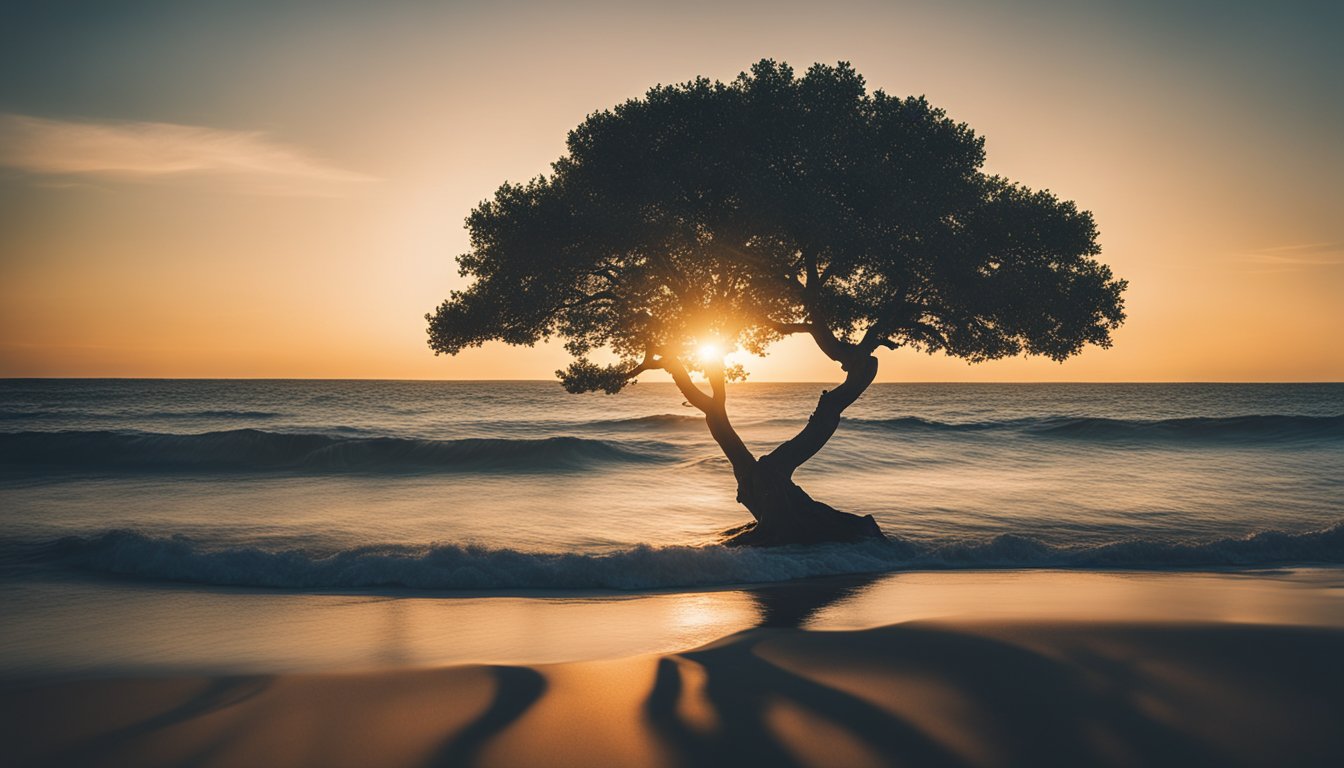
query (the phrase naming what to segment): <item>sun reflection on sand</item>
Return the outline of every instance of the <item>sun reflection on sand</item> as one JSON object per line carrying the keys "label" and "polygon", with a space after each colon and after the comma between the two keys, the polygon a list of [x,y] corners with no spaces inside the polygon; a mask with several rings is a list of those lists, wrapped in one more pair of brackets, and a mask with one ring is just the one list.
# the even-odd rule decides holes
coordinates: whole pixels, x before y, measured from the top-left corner
{"label": "sun reflection on sand", "polygon": [[671,628],[684,636],[698,638],[697,644],[708,642],[719,637],[725,626],[725,619],[739,612],[740,606],[717,595],[697,594],[677,595],[666,615]]}

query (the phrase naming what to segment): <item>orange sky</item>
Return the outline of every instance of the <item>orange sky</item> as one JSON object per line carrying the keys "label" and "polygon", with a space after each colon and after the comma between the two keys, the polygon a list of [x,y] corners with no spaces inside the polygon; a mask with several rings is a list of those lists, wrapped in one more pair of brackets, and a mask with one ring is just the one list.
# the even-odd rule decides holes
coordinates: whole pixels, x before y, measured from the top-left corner
{"label": "orange sky", "polygon": [[[977,365],[903,352],[885,352],[880,381],[1315,381],[1344,379],[1344,127],[1344,65],[1326,30],[1339,28],[1339,11],[1309,3],[1269,9],[1195,3],[1087,11],[1043,0],[1011,8],[974,2],[932,4],[622,3],[392,4],[373,9],[239,3],[215,10],[148,3],[140,16],[8,10],[0,25],[0,110],[0,376],[546,378],[565,361],[560,349],[491,347],[436,359],[425,344],[423,315],[460,284],[452,257],[467,247],[462,218],[502,181],[534,177],[562,152],[565,133],[591,111],[698,74],[726,79],[767,55],[794,65],[850,60],[874,88],[923,95],[988,138],[989,170],[1072,199],[1096,214],[1106,262],[1130,282],[1127,322],[1110,350],[1090,350],[1065,364],[1017,359]],[[754,380],[827,380],[836,368],[800,338],[748,366]]]}

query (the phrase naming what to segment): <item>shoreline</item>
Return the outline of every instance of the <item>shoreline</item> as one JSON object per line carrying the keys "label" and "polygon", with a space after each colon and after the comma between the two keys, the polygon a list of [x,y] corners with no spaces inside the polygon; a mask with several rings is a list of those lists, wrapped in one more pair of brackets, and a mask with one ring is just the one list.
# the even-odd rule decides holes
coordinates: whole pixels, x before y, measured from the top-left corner
{"label": "shoreline", "polygon": [[0,717],[15,765],[686,765],[875,765],[904,760],[916,765],[1328,765],[1344,761],[1344,667],[1338,663],[1344,628],[1261,623],[1036,619],[918,620],[866,630],[749,629],[683,652],[539,665],[459,665],[363,672],[128,677],[11,684],[0,690]]}
{"label": "shoreline", "polygon": [[528,665],[611,660],[643,655],[675,653],[755,628],[796,628],[820,631],[859,630],[918,621],[1119,621],[1137,623],[1195,622],[1344,628],[1344,567],[1234,571],[943,570],[821,577],[790,582],[727,586],[703,590],[549,594],[283,591],[134,581],[0,581],[0,601],[6,605],[7,620],[0,623],[0,680],[130,676],[366,672],[465,664]]}

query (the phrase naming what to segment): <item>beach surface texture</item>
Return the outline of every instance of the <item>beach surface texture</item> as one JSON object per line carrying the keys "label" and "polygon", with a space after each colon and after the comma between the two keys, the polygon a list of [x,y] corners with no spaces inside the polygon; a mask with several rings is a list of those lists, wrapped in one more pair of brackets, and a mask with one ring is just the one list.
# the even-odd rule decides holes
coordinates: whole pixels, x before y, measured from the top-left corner
{"label": "beach surface texture", "polygon": [[1344,765],[1344,664],[1344,631],[1332,628],[1229,623],[965,622],[919,621],[861,631],[749,630],[683,653],[537,666],[481,665],[359,673],[111,678],[11,686],[0,695],[0,713],[11,765],[167,766],[732,765],[826,766],[1173,765]]}

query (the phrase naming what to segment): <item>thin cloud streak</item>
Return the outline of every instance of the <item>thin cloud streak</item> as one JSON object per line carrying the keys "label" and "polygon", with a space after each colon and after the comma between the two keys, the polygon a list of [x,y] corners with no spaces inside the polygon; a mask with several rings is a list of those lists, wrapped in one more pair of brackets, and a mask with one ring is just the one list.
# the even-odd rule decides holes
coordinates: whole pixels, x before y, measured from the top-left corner
{"label": "thin cloud streak", "polygon": [[373,181],[372,177],[338,168],[320,161],[300,149],[271,140],[263,132],[226,130],[161,122],[116,122],[66,121],[9,113],[0,115],[0,165],[35,174],[65,177],[82,176],[142,179],[190,175],[223,175],[253,179],[269,183],[281,182],[330,187]]}
{"label": "thin cloud streak", "polygon": [[1304,268],[1319,267],[1332,267],[1344,265],[1344,242],[1335,241],[1289,245],[1263,249],[1242,255],[1242,261],[1266,267],[1280,267],[1282,271]]}

